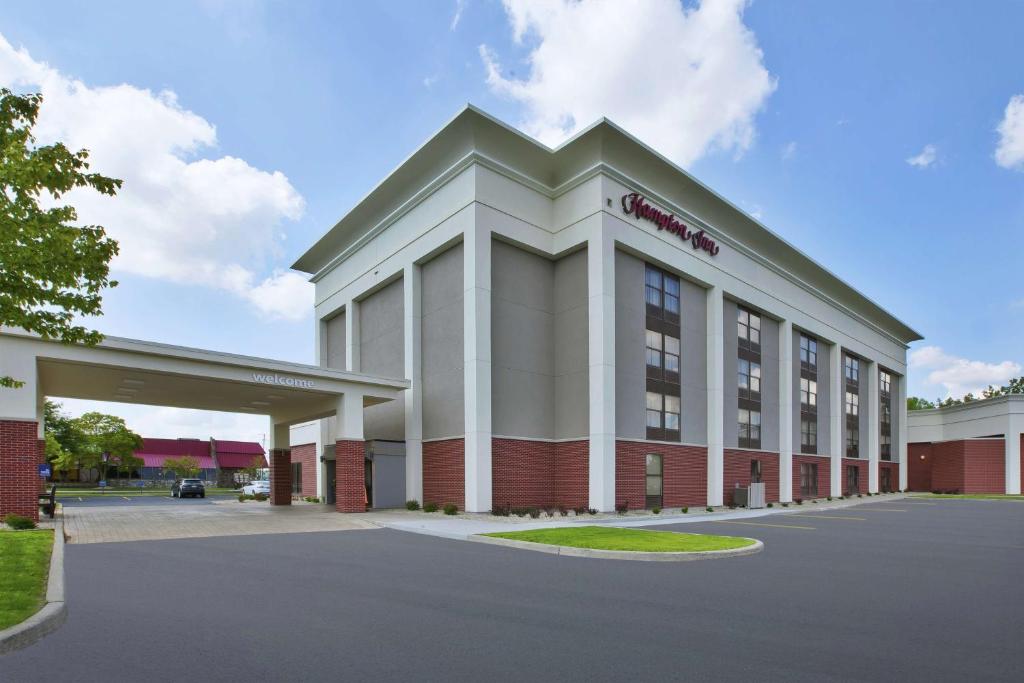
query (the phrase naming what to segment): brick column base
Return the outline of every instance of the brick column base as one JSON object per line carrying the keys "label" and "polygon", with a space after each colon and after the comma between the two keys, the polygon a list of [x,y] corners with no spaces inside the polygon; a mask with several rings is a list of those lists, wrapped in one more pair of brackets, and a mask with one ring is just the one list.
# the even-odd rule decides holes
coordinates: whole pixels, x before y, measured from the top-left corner
{"label": "brick column base", "polygon": [[37,466],[40,461],[40,448],[37,433],[38,427],[35,421],[2,420],[0,424],[0,517],[13,513],[39,520],[38,497],[40,486]]}
{"label": "brick column base", "polygon": [[270,505],[291,505],[291,458],[289,449],[273,449],[270,453]]}
{"label": "brick column base", "polygon": [[335,449],[336,461],[336,511],[346,513],[365,512],[367,507],[365,480],[365,442],[361,440],[337,440]]}

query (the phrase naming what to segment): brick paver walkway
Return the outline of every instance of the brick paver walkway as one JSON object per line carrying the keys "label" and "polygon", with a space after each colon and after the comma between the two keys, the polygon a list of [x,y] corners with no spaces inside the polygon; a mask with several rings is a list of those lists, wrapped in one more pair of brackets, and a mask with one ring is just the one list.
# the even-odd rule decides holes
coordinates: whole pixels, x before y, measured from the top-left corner
{"label": "brick paver walkway", "polygon": [[261,534],[372,529],[377,527],[352,515],[341,514],[324,505],[300,505],[271,507],[268,503],[251,502],[241,503],[231,500],[208,505],[175,506],[171,505],[134,505],[122,507],[103,506],[89,507],[64,507],[64,527],[70,543],[92,543]]}

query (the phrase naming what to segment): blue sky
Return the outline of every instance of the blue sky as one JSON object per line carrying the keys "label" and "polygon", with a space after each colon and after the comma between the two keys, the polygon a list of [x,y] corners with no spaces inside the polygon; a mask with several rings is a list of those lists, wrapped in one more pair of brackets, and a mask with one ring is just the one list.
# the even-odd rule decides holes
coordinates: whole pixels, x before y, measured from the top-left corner
{"label": "blue sky", "polygon": [[[1024,97],[1024,62],[1018,50],[1024,3],[989,2],[981,9],[954,2],[707,2],[589,3],[582,7],[485,0],[386,3],[211,1],[194,3],[64,2],[9,2],[0,23],[0,81],[26,91],[34,79],[51,91],[46,132],[92,148],[98,171],[120,172],[130,189],[118,206],[84,198],[83,214],[102,220],[125,245],[116,274],[122,285],[108,295],[99,328],[105,333],[311,362],[313,318],[293,312],[307,289],[286,267],[380,179],[469,101],[551,144],[603,114],[635,133],[922,333],[910,374],[910,392],[931,397],[956,394],[1024,373],[1024,282],[1019,275],[1024,242]],[[246,418],[109,406],[147,433],[250,438],[263,427]]]}

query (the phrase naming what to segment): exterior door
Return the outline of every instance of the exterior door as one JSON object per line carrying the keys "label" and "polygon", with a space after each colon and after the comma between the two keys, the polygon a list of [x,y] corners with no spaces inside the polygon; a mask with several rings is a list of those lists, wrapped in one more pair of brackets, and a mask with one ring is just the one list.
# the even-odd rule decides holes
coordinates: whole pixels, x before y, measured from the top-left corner
{"label": "exterior door", "polygon": [[646,477],[646,497],[645,502],[646,508],[662,507],[663,501],[663,460],[661,454],[647,454],[646,459],[645,471]]}
{"label": "exterior door", "polygon": [[325,460],[326,467],[325,486],[325,498],[328,505],[336,505],[336,460]]}
{"label": "exterior door", "polygon": [[859,493],[859,466],[855,465],[847,465],[847,495]]}

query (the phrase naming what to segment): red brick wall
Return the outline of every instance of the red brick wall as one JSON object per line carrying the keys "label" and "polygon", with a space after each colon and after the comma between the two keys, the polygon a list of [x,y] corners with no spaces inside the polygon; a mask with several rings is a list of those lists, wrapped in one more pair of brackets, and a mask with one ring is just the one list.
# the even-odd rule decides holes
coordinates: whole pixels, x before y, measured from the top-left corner
{"label": "red brick wall", "polygon": [[270,505],[291,505],[291,473],[290,469],[291,459],[288,449],[272,449],[270,456],[269,464],[270,476]]}
{"label": "red brick wall", "polygon": [[38,495],[40,491],[40,480],[37,467],[40,461],[40,449],[37,434],[38,427],[36,421],[23,421],[5,420],[0,422],[0,517],[9,513],[19,514],[38,521]]}
{"label": "red brick wall", "polygon": [[291,447],[291,463],[301,463],[302,477],[301,475],[302,488],[301,495],[306,496],[317,496],[317,453],[315,444],[304,444]]}
{"label": "red brick wall", "polygon": [[964,442],[964,486],[962,492],[969,493],[1005,493],[1006,489],[1005,476],[1005,441],[1001,439],[989,439],[987,440],[968,440]]}
{"label": "red brick wall", "polygon": [[964,492],[964,441],[951,441],[932,444],[931,453],[931,490],[950,491],[954,490]]}
{"label": "red brick wall", "polygon": [[465,471],[464,438],[455,438],[436,441],[427,441],[422,444],[423,470],[423,503],[436,503],[440,505],[451,502],[456,504],[460,509],[464,508]]}
{"label": "red brick wall", "polygon": [[[867,459],[860,459],[842,458],[841,485],[841,495],[845,496],[847,495],[859,493],[863,494],[868,492],[868,474],[869,468]],[[858,489],[856,492],[851,489],[851,482],[848,476],[847,466],[854,466],[858,468]]]}
{"label": "red brick wall", "polygon": [[336,463],[336,508],[338,512],[350,513],[365,512],[367,501],[365,475],[365,442],[361,440],[338,440],[335,447]]}
{"label": "red brick wall", "polygon": [[907,448],[908,454],[908,490],[915,491],[932,491],[932,444],[927,442],[920,443],[910,443]]}
{"label": "red brick wall", "polygon": [[555,503],[569,508],[586,507],[589,503],[589,440],[558,442],[555,449]]}
{"label": "red brick wall", "polygon": [[878,492],[884,492],[882,486],[882,471],[888,469],[891,473],[891,483],[890,492],[894,492],[900,490],[899,473],[899,463],[880,461],[879,464],[879,469]]}
{"label": "red brick wall", "polygon": [[[817,498],[829,497],[831,485],[830,473],[831,463],[830,458],[794,454],[792,468],[792,494],[793,500],[806,498],[801,492],[800,485],[801,481],[800,468],[801,463],[818,464],[817,475]],[[807,499],[815,497],[810,495]]]}
{"label": "red brick wall", "polygon": [[741,488],[749,486],[750,482],[750,466],[752,460],[761,460],[762,479],[765,484],[766,501],[775,502],[779,500],[779,458],[777,453],[760,451],[729,449],[724,449],[723,501],[728,505],[732,497],[732,491],[738,482]]}
{"label": "red brick wall", "polygon": [[627,502],[629,509],[644,509],[646,502],[646,454],[651,453],[661,454],[663,458],[663,507],[701,506],[706,505],[707,493],[707,451],[705,447],[628,441],[620,440],[616,442],[616,503]]}

